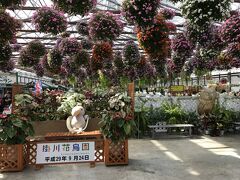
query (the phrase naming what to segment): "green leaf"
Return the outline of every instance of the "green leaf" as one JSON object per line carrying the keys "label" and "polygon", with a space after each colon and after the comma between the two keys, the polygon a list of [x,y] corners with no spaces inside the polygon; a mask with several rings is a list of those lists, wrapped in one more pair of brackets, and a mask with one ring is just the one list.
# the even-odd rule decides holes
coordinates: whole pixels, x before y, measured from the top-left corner
{"label": "green leaf", "polygon": [[120,121],[119,119],[117,123],[119,127],[122,127],[124,125],[125,121],[126,120],[120,119]]}
{"label": "green leaf", "polygon": [[131,132],[131,125],[128,123],[127,122],[124,126],[124,130],[127,135],[129,135]]}
{"label": "green leaf", "polygon": [[16,135],[17,131],[13,126],[12,127],[6,128],[6,132],[9,138],[12,138]]}
{"label": "green leaf", "polygon": [[18,119],[13,119],[15,120],[12,120],[13,125],[17,127],[20,127],[20,129],[23,125],[22,121]]}

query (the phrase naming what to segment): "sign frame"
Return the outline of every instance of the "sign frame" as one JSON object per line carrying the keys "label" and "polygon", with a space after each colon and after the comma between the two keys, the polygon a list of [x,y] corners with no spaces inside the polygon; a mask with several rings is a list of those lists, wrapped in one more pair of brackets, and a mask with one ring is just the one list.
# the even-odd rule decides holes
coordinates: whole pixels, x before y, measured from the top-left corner
{"label": "sign frame", "polygon": [[96,143],[94,140],[57,140],[55,141],[40,141],[36,143],[36,164],[34,165],[38,166],[53,165],[57,165],[70,164],[85,163],[95,164],[96,161],[95,160],[93,161],[74,162],[65,162],[57,163],[59,162],[53,163],[37,163],[37,145],[40,144],[55,143],[80,143],[87,142],[85,143],[92,142],[94,143],[94,159],[95,159]]}

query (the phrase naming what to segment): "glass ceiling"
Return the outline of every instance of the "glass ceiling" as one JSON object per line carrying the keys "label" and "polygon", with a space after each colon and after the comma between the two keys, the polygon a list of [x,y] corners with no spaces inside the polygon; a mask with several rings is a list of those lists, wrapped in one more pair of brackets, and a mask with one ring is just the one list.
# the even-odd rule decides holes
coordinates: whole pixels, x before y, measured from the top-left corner
{"label": "glass ceiling", "polygon": [[[28,0],[26,5],[21,9],[12,11],[8,10],[10,14],[18,19],[21,19],[24,23],[22,28],[17,35],[17,43],[23,46],[23,47],[31,41],[35,39],[39,39],[43,43],[44,43],[47,48],[50,48],[55,45],[56,41],[59,36],[55,36],[50,34],[47,34],[36,32],[34,28],[31,23],[31,17],[36,9],[43,6],[53,6],[51,0]],[[126,25],[123,32],[114,43],[114,50],[120,50],[124,47],[125,42],[131,39],[137,43],[136,35],[133,30],[133,26],[127,26],[126,21],[122,19]],[[121,0],[98,0],[97,9],[111,11],[115,13],[120,13]],[[78,16],[69,16],[68,14],[64,14],[68,17],[68,27],[67,31],[71,33],[71,37],[75,37],[81,41],[81,35],[78,34],[75,28],[76,22],[82,19],[89,19],[89,16],[84,17]],[[176,4],[175,6],[171,3],[165,0],[166,1],[162,1],[162,7],[174,8],[178,12],[180,12]],[[180,26],[185,20],[177,15],[172,21]],[[13,53],[13,58],[16,59],[19,55],[18,51]],[[178,28],[181,30],[181,27]]]}
{"label": "glass ceiling", "polygon": [[[51,0],[28,0],[25,6],[18,10],[10,11],[12,10],[7,10],[10,14],[18,19],[21,19],[24,23],[22,28],[17,35],[17,43],[23,47],[31,41],[35,39],[39,39],[43,43],[44,43],[47,48],[51,48],[55,45],[56,41],[59,36],[55,36],[50,34],[47,34],[36,32],[34,28],[31,23],[31,17],[36,9],[43,6],[52,6]],[[137,43],[136,34],[135,34],[132,26],[127,25],[125,20],[122,18],[126,25],[123,32],[114,43],[113,50],[122,50],[123,47],[126,41],[133,40]],[[120,13],[121,0],[98,0],[97,9],[102,10],[108,10],[118,14]],[[161,0],[161,7],[170,8],[174,9],[178,15],[172,20],[177,26],[178,32],[182,31],[182,24],[184,23],[184,19],[181,17],[179,7],[180,3],[174,4],[166,0]],[[66,14],[68,21],[68,27],[67,31],[71,33],[71,37],[75,37],[80,40],[82,37],[77,32],[75,28],[76,22],[82,19],[89,19],[89,16],[82,17],[80,16],[70,16]],[[240,3],[232,3],[232,9],[235,10],[240,8]],[[13,52],[13,59],[16,61],[19,55],[19,52]],[[240,2],[240,0],[235,0],[235,2]],[[140,51],[143,52],[143,50]]]}

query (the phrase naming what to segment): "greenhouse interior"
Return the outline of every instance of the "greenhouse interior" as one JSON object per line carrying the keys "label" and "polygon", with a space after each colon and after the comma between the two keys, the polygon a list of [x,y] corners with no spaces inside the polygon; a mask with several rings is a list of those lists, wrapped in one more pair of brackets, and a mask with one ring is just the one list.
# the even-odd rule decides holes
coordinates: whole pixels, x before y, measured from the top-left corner
{"label": "greenhouse interior", "polygon": [[240,0],[0,0],[0,179],[13,180],[48,180],[75,179],[98,180],[184,180],[240,180],[240,4]]}

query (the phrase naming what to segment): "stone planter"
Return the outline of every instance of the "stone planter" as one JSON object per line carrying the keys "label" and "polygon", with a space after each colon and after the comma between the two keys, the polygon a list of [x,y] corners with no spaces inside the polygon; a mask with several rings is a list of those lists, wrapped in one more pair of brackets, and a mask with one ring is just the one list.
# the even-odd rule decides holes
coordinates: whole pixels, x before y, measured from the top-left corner
{"label": "stone planter", "polygon": [[21,144],[16,145],[12,145],[0,144],[0,172],[18,171],[22,171],[24,168],[24,158],[23,145]]}

